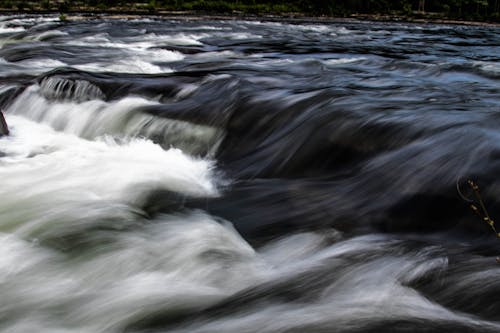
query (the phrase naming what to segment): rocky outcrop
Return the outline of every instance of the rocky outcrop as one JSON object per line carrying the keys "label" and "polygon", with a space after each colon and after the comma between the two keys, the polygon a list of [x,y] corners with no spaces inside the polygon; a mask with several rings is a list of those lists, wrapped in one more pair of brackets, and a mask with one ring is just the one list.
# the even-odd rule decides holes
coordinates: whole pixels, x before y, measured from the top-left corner
{"label": "rocky outcrop", "polygon": [[0,136],[7,135],[9,134],[9,130],[6,122],[2,112],[0,110]]}

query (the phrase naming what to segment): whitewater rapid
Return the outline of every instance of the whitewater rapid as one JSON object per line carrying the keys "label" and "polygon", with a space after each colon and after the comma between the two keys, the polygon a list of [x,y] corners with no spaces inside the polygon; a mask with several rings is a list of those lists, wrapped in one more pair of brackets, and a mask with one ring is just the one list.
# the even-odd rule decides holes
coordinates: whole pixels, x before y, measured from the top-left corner
{"label": "whitewater rapid", "polygon": [[488,225],[475,217],[456,192],[457,176],[476,178],[491,216],[500,216],[499,73],[500,36],[498,28],[422,24],[248,20],[150,17],[142,18],[80,17],[62,21],[56,16],[0,16],[0,106],[12,133],[0,138],[0,332],[12,333],[225,332],[289,333],[294,332],[500,332],[500,268],[496,261],[500,248]]}
{"label": "whitewater rapid", "polygon": [[[214,161],[188,155],[177,148],[164,148],[143,137],[112,137],[113,132],[104,130],[87,140],[75,126],[85,121],[103,123],[90,115],[66,118],[66,127],[49,122],[34,122],[29,110],[43,110],[48,107],[39,101],[32,104],[30,98],[21,98],[5,115],[12,134],[0,139],[0,180],[0,292],[2,300],[0,306],[1,330],[7,332],[24,332],[35,329],[44,332],[62,332],[66,331],[99,332],[121,331],[129,322],[160,310],[177,311],[201,308],[241,288],[240,279],[245,281],[258,274],[253,263],[232,268],[235,281],[215,263],[205,263],[212,252],[254,260],[255,254],[228,223],[222,224],[200,211],[160,216],[151,220],[141,208],[148,194],[156,190],[167,190],[188,196],[212,197],[218,194]],[[85,112],[90,106],[69,104],[59,105],[60,112]],[[57,119],[58,111],[51,110],[53,119]],[[23,108],[26,116],[16,115]]]}

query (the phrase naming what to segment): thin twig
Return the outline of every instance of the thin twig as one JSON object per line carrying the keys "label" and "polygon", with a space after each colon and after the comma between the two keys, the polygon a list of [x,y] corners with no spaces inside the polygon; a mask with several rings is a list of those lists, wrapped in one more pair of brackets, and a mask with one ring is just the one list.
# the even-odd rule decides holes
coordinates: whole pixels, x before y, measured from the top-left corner
{"label": "thin twig", "polygon": [[[498,238],[500,238],[500,234],[497,229],[494,220],[490,216],[487,210],[483,200],[481,196],[479,186],[475,182],[470,179],[466,182],[472,191],[475,199],[472,199],[463,194],[460,188],[460,184],[461,178],[458,178],[456,183],[457,191],[460,197],[469,204],[469,206],[476,215],[488,224]],[[496,261],[500,264],[500,257],[496,257]]]}

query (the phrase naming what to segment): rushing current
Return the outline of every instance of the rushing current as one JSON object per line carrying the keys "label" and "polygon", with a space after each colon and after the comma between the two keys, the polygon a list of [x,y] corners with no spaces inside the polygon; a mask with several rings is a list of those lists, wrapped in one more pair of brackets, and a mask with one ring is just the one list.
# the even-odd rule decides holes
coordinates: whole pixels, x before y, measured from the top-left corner
{"label": "rushing current", "polygon": [[476,194],[465,182],[470,179],[479,185],[481,198],[491,219],[500,218],[500,28],[425,24],[243,20],[219,20],[207,18],[178,18],[75,17],[62,21],[56,16],[5,16],[0,18],[0,105],[11,133],[0,138],[0,332],[83,333],[109,332],[262,333],[289,332],[500,332],[500,241],[489,226],[471,210],[467,201]]}

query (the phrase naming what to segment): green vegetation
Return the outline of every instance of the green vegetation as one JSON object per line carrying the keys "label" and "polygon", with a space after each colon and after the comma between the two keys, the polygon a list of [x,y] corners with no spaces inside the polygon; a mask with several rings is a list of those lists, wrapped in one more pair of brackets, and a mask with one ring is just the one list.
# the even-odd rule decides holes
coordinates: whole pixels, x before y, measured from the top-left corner
{"label": "green vegetation", "polygon": [[137,1],[104,0],[106,1],[88,0],[75,1],[67,0],[44,0],[40,1],[12,0],[0,0],[0,7],[8,10],[31,11],[86,11],[139,12],[192,11],[214,13],[249,14],[272,14],[303,15],[349,17],[355,15],[388,15],[396,17],[413,18],[428,18],[495,21],[500,21],[500,0],[318,0],[314,1],[306,0],[276,1],[254,0],[163,0]]}

